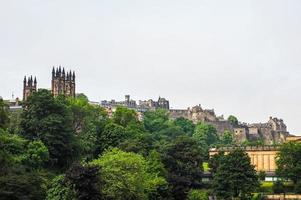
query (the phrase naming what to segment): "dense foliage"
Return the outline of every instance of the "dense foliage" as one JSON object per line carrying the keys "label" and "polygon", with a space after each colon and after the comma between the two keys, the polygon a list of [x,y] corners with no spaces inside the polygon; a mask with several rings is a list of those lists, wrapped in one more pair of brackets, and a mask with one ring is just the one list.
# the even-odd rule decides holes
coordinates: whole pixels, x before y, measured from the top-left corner
{"label": "dense foliage", "polygon": [[[117,107],[110,117],[104,108],[89,103],[88,98],[83,94],[79,94],[76,98],[54,97],[46,90],[40,90],[30,96],[27,101],[23,103],[23,110],[10,112],[4,101],[0,99],[0,199],[16,199],[81,200],[86,199],[103,200],[148,200],[207,199],[212,192],[222,199],[233,197],[248,197],[258,184],[258,179],[248,157],[241,151],[235,151],[226,156],[222,153],[216,155],[209,159],[208,152],[209,148],[217,146],[229,146],[235,143],[232,132],[218,133],[213,124],[203,123],[195,124],[186,118],[170,119],[167,111],[163,109],[151,110],[143,113],[143,119],[133,110],[123,107]],[[279,172],[283,177],[298,181],[299,177],[299,147],[293,144],[283,147],[278,164],[293,162],[288,165],[281,165]],[[213,186],[202,182],[204,161],[209,162],[210,170],[214,176]],[[228,118],[235,126],[238,122],[235,117]],[[289,174],[287,170],[293,170],[295,174]],[[293,155],[288,158],[286,154]]]}
{"label": "dense foliage", "polygon": [[68,167],[75,159],[78,154],[78,150],[79,146],[77,144],[74,133],[72,131],[72,121],[70,112],[67,107],[64,97],[58,98],[54,98],[50,92],[46,90],[41,90],[33,94],[28,99],[24,104],[24,110],[22,114],[21,125],[21,135],[30,140],[35,140],[39,139],[45,144],[49,151],[50,156],[49,165],[54,167],[61,168]]}
{"label": "dense foliage", "polygon": [[294,189],[296,193],[300,193],[301,191],[301,143],[294,142],[290,142],[281,146],[280,151],[278,154],[278,158],[276,161],[278,168],[276,172],[278,176],[279,176],[284,180],[289,180],[293,181],[295,187]]}
{"label": "dense foliage", "polygon": [[0,128],[6,128],[8,126],[9,120],[8,111],[8,107],[5,103],[3,99],[0,96]]}
{"label": "dense foliage", "polygon": [[251,164],[249,156],[243,151],[239,149],[235,149],[227,155],[222,156],[222,153],[214,158],[218,161],[216,171],[213,176],[213,184],[214,192],[219,198],[224,199],[231,199],[235,198],[246,199],[250,199],[251,193],[256,191],[257,187],[259,187],[259,183],[258,178],[256,172],[254,168]]}

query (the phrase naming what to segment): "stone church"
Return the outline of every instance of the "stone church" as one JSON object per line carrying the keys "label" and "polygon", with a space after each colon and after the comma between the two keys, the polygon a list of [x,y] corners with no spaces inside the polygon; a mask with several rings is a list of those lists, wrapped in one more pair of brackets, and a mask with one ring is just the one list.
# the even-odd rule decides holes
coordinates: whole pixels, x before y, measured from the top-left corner
{"label": "stone church", "polygon": [[34,79],[34,81],[32,77],[33,76],[28,77],[28,79],[25,75],[23,82],[23,101],[26,101],[29,96],[33,93],[37,91],[37,83],[36,76]]}
{"label": "stone church", "polygon": [[72,73],[70,69],[70,72],[65,72],[65,69],[60,67],[55,69],[53,66],[52,74],[51,89],[52,93],[55,97],[59,95],[63,95],[73,97],[75,97],[75,72]]}
{"label": "stone church", "polygon": [[[68,97],[75,97],[76,92],[75,91],[76,86],[75,79],[75,72],[68,71],[64,71],[66,70],[60,66],[56,68],[53,67],[52,72],[51,88],[51,92],[53,95],[55,97],[59,95],[64,95]],[[33,80],[32,76],[28,77],[28,79],[25,75],[23,83],[23,101],[26,101],[30,95],[38,90],[37,85],[37,81],[36,76]]]}

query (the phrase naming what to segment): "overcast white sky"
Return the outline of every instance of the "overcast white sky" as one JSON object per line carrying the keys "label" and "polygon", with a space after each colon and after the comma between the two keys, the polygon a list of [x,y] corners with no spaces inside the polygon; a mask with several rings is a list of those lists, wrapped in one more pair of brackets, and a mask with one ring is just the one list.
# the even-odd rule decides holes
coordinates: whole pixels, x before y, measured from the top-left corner
{"label": "overcast white sky", "polygon": [[235,115],[243,122],[266,122],[270,116],[283,118],[291,133],[301,135],[301,93],[301,0],[147,0],[92,0],[86,1],[68,0],[0,0],[0,96],[11,99],[11,94],[22,97],[22,83],[24,75],[37,75],[38,86],[42,88],[50,88],[52,66],[62,65],[77,72],[77,92],[83,92],[92,100],[113,99],[122,100],[125,94],[130,94],[134,100],[156,98],[160,95],[167,98],[173,108],[186,108],[200,103],[205,108],[214,108],[218,115]]}

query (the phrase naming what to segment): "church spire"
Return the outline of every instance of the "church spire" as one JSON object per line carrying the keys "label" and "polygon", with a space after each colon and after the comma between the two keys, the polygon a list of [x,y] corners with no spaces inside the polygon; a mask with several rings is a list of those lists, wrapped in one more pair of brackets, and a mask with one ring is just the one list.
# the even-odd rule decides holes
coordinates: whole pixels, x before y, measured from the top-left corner
{"label": "church spire", "polygon": [[52,73],[52,77],[55,77],[55,69],[53,65]]}

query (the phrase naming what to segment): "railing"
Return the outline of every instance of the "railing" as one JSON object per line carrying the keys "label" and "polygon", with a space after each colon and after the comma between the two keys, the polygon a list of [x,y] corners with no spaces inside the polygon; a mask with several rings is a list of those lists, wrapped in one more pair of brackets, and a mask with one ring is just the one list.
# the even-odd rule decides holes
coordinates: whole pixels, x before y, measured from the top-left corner
{"label": "railing", "polygon": [[211,152],[218,151],[223,151],[227,152],[231,151],[235,149],[241,149],[247,151],[275,151],[279,150],[280,146],[274,145],[270,146],[237,146],[227,147],[223,147],[211,148],[210,150]]}
{"label": "railing", "polygon": [[270,200],[301,200],[301,195],[285,194],[279,194],[277,195],[265,195],[265,199]]}

